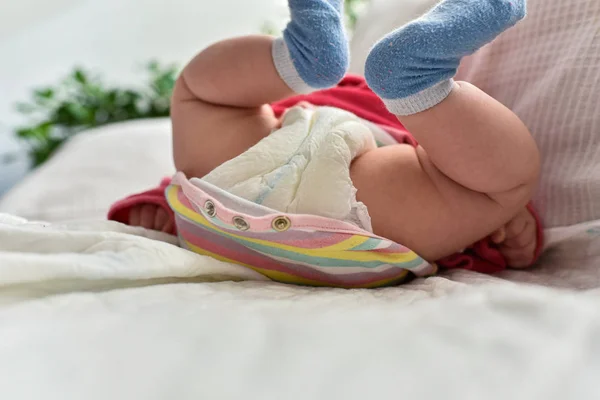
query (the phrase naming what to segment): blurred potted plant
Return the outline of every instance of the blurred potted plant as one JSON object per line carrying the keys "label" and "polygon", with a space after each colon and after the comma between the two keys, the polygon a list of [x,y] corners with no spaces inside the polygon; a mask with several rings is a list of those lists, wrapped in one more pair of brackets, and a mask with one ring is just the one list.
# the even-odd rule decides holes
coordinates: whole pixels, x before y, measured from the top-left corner
{"label": "blurred potted plant", "polygon": [[82,69],[76,69],[65,79],[56,86],[33,90],[31,102],[17,104],[17,110],[26,115],[34,122],[29,126],[18,128],[15,132],[18,139],[25,143],[33,168],[45,162],[64,141],[84,130],[112,123],[136,119],[162,117],[168,116],[170,98],[177,74],[177,69],[173,66],[162,66],[156,62],[152,62],[147,65],[148,80],[147,84],[137,89],[108,86],[99,78]]}

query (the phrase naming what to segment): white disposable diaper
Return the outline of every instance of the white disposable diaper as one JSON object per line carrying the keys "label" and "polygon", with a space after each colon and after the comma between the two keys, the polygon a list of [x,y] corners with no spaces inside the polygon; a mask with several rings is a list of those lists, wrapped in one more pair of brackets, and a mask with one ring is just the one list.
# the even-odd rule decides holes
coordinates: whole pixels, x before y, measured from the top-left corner
{"label": "white disposable diaper", "polygon": [[282,212],[315,215],[346,221],[368,231],[372,231],[370,218],[366,206],[356,200],[356,190],[350,178],[350,165],[353,159],[365,152],[376,148],[375,135],[378,128],[348,112],[336,108],[324,107],[309,109],[294,107],[286,113],[281,127],[244,153],[220,166],[202,179],[233,194],[253,202]]}

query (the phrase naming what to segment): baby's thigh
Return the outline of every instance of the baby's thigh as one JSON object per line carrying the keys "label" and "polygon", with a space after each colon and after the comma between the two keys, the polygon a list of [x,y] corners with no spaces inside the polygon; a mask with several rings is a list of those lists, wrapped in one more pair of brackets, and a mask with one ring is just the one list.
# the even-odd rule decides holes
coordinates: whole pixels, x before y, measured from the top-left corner
{"label": "baby's thigh", "polygon": [[171,116],[173,128],[173,150],[174,162],[177,170],[185,173],[188,178],[195,177],[202,177],[223,163],[239,155],[257,143],[271,132],[277,125],[278,121],[269,105],[252,108],[239,108],[213,105],[200,100],[178,99],[174,96],[171,112]]}
{"label": "baby's thigh", "polygon": [[467,190],[441,174],[426,157],[418,153],[423,149],[416,149],[407,145],[394,145],[376,149],[366,153],[355,160],[351,167],[351,178],[357,190],[357,199],[367,206],[372,222],[374,233],[406,246],[427,260],[433,261],[454,253],[484,237],[505,222],[503,214],[498,210],[498,206],[483,195]]}
{"label": "baby's thigh", "polygon": [[[414,207],[414,198],[427,198],[427,187],[423,186],[419,188],[415,183],[423,173],[420,167],[415,151],[411,146],[403,145],[395,145],[372,150],[362,155],[353,162],[350,172],[352,181],[357,191],[357,199],[367,206],[372,222],[373,229],[376,234],[398,242],[411,248],[415,245],[414,236],[407,233],[419,228],[421,221],[417,218],[412,218],[416,213],[412,211]],[[427,208],[427,203],[421,205]]]}

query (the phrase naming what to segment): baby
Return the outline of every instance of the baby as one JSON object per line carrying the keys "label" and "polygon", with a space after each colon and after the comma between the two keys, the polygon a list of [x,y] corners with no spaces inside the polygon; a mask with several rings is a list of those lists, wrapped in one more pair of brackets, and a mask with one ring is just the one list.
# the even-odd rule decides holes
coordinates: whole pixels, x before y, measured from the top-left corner
{"label": "baby", "polygon": [[[367,206],[375,234],[407,247],[426,260],[435,261],[460,251],[489,236],[511,267],[519,268],[531,265],[538,245],[536,221],[527,208],[538,178],[539,154],[528,130],[515,114],[474,86],[452,80],[462,58],[471,54],[522,19],[526,12],[525,0],[444,0],[423,16],[387,35],[373,47],[365,65],[366,80],[372,92],[363,87],[364,96],[378,96],[380,100],[373,101],[369,111],[379,110],[382,103],[393,114],[416,140],[419,145],[395,144],[371,150],[354,159],[350,167],[350,175],[358,200]],[[291,19],[281,38],[250,36],[229,39],[210,46],[193,59],[183,71],[175,86],[172,102],[172,118],[175,167],[189,177],[203,177],[225,162],[238,156],[269,135],[281,125],[281,118],[271,105],[291,97],[318,106],[329,105],[356,112],[356,107],[312,101],[310,93],[327,93],[327,88],[335,88],[347,72],[349,59],[342,0],[289,0]],[[128,224],[171,232],[174,227],[169,210],[157,205],[141,202],[128,208]],[[373,112],[355,113],[364,119],[379,123]],[[343,104],[352,104],[352,98],[346,96]],[[356,90],[352,94],[359,97],[363,94]]]}

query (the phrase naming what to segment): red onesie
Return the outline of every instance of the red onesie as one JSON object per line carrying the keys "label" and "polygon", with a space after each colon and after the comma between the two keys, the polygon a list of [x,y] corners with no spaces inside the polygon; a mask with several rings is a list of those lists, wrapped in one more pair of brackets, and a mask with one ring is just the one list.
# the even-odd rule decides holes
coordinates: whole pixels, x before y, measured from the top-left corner
{"label": "red onesie", "polygon": [[[416,146],[417,142],[406,130],[394,115],[389,113],[379,98],[368,87],[364,79],[356,76],[347,76],[338,86],[306,95],[299,95],[271,104],[277,118],[287,110],[300,102],[307,102],[316,106],[327,106],[339,108],[353,113],[359,117],[381,126],[387,131],[400,143]],[[506,261],[490,240],[486,238],[478,242],[463,252],[445,258],[436,262],[440,267],[449,269],[454,268],[461,268],[483,273],[492,273],[500,271],[507,267]],[[170,178],[164,178],[158,188],[130,196],[114,204],[109,211],[108,218],[125,224],[129,223],[129,212],[132,207],[139,204],[150,203],[163,207],[173,219],[173,213],[166,201],[163,191],[170,182]],[[543,232],[540,221],[530,204],[528,208],[537,221],[537,243],[535,255],[535,260],[539,258],[543,245]]]}

